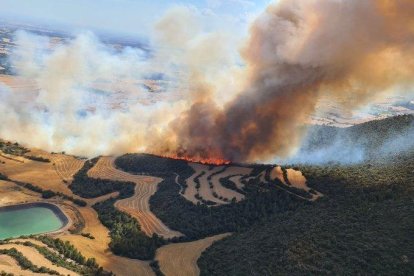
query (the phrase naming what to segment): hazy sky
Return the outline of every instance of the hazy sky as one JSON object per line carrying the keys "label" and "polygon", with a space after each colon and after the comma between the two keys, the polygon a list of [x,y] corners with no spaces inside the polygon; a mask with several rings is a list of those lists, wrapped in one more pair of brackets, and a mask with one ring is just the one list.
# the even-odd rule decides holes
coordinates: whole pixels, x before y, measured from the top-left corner
{"label": "hazy sky", "polygon": [[145,35],[149,33],[153,22],[160,18],[165,11],[172,6],[183,5],[191,7],[211,24],[212,28],[216,28],[221,26],[236,31],[242,31],[246,29],[246,22],[264,9],[266,5],[271,1],[267,0],[182,0],[178,1],[160,0],[143,1],[138,0],[25,0],[1,0],[0,17],[14,18],[20,22],[31,22],[36,21],[51,24],[62,24],[80,29],[95,29],[106,30],[111,32],[135,35]]}

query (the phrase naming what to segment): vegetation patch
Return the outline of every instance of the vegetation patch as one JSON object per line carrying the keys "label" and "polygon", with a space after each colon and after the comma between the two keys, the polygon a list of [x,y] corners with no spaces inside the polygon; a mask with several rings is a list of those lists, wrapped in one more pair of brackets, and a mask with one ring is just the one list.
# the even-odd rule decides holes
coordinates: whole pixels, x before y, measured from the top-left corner
{"label": "vegetation patch", "polygon": [[87,175],[87,172],[95,165],[99,158],[94,158],[96,159],[89,160],[85,162],[83,168],[74,175],[73,180],[69,187],[74,193],[84,198],[94,198],[108,194],[117,191],[119,192],[119,198],[127,198],[133,196],[134,193],[135,183],[109,180],[106,179],[92,178]]}
{"label": "vegetation patch", "polygon": [[0,254],[4,254],[9,256],[15,259],[23,270],[29,270],[35,273],[45,273],[53,275],[60,275],[57,271],[49,269],[49,268],[43,266],[39,267],[35,265],[20,252],[16,249],[15,248],[11,248],[9,249],[0,249]]}
{"label": "vegetation patch", "polygon": [[99,218],[103,225],[107,227],[110,231],[111,241],[109,246],[115,254],[131,258],[146,260],[151,260],[154,258],[156,249],[166,243],[161,237],[159,237],[155,234],[151,237],[149,237],[142,232],[140,226],[136,220],[127,213],[117,210],[114,206],[116,199],[109,199],[107,200],[96,204],[92,207],[97,211]]}
{"label": "vegetation patch", "polygon": [[414,245],[411,240],[414,235],[414,174],[414,151],[389,158],[387,163],[382,162],[348,166],[331,165],[327,166],[300,166],[300,170],[306,175],[309,186],[323,193],[324,197],[311,204],[300,206],[291,212],[280,212],[268,217],[265,221],[259,221],[250,228],[236,233],[227,239],[216,243],[204,252],[198,262],[202,275],[336,275],[354,275],[364,273],[375,275],[411,275],[414,271]]}

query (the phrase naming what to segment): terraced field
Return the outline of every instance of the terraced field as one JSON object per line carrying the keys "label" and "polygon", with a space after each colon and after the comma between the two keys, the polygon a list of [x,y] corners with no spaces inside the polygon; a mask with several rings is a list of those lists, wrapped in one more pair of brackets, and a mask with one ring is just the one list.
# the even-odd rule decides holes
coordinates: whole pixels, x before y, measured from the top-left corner
{"label": "terraced field", "polygon": [[200,271],[197,265],[197,261],[201,255],[204,250],[210,246],[216,241],[222,239],[230,234],[221,234],[218,235],[191,242],[170,244],[162,247],[158,249],[156,255],[156,259],[159,263],[161,271],[167,276],[196,276],[200,274]]}
{"label": "terraced field", "polygon": [[8,244],[0,245],[0,249],[9,249],[14,248],[21,253],[34,264],[39,267],[43,266],[50,269],[57,271],[61,274],[64,275],[78,275],[78,274],[72,271],[62,267],[57,266],[47,259],[34,248],[33,247],[16,244],[10,243],[12,244]]}
{"label": "terraced field", "polygon": [[10,179],[27,183],[30,183],[39,187],[45,190],[49,189],[55,192],[61,192],[67,195],[73,195],[69,188],[62,182],[62,178],[59,176],[52,163],[40,162],[27,159],[21,157],[25,162],[17,162],[0,156],[0,173],[7,175]]}
{"label": "terraced field", "polygon": [[83,232],[91,234],[96,239],[91,239],[78,235],[74,235],[69,233],[65,233],[58,237],[65,241],[68,241],[72,244],[87,258],[95,258],[99,265],[103,266],[105,270],[114,272],[117,275],[134,275],[153,276],[154,274],[148,262],[126,258],[114,255],[110,250],[108,246],[110,241],[109,232],[107,228],[102,225],[95,210],[89,207],[78,208],[85,222]]}
{"label": "terraced field", "polygon": [[14,275],[26,276],[39,275],[48,275],[50,274],[40,273],[35,273],[31,271],[27,270],[23,270],[19,265],[15,259],[7,255],[0,255],[0,272],[4,272],[13,274]]}
{"label": "terraced field", "polygon": [[187,186],[183,194],[186,199],[196,204],[199,202],[201,203],[209,202],[209,205],[219,205],[231,203],[231,200],[240,201],[244,199],[244,195],[232,189],[224,187],[222,181],[225,179],[233,183],[235,187],[241,190],[244,186],[242,178],[250,174],[252,170],[251,168],[232,166],[225,166],[209,167],[211,166],[195,163],[189,163],[195,172],[185,181]]}
{"label": "terraced field", "polygon": [[163,223],[151,212],[149,204],[149,198],[157,191],[157,186],[161,180],[160,178],[130,174],[117,169],[114,164],[114,158],[110,157],[101,157],[93,168],[88,173],[89,176],[95,178],[107,179],[119,181],[128,181],[136,184],[134,196],[129,198],[120,200],[116,202],[115,207],[122,211],[125,211],[138,220],[141,227],[141,230],[149,236],[152,236],[154,233],[165,238],[171,238],[181,236],[182,234],[176,231],[171,230]]}
{"label": "terraced field", "polygon": [[63,180],[67,181],[71,181],[74,175],[75,174],[81,169],[84,163],[84,161],[76,158],[72,156],[60,154],[52,154],[48,156],[52,163],[53,162],[54,167],[57,173]]}

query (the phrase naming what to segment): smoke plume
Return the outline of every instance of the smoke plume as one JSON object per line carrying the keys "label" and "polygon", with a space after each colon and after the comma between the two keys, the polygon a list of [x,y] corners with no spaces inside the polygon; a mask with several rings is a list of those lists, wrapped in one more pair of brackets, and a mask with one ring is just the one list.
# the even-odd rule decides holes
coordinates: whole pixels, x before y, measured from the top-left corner
{"label": "smoke plume", "polygon": [[[59,114],[50,116],[37,112],[37,116],[47,116],[47,123],[20,110],[14,122],[17,130],[25,133],[34,121],[40,121],[44,132],[32,131],[41,138],[47,132],[53,141],[46,144],[81,151],[96,148],[95,152],[111,153],[129,150],[140,150],[169,155],[179,155],[202,159],[213,158],[237,161],[254,161],[290,155],[300,142],[306,130],[304,126],[321,96],[327,96],[333,99],[347,95],[346,107],[352,109],[394,89],[410,89],[414,83],[414,2],[410,0],[283,0],[270,6],[251,26],[249,36],[240,51],[244,64],[240,66],[228,46],[231,41],[221,33],[200,33],[197,24],[192,24],[193,18],[183,15],[180,9],[168,13],[156,27],[158,40],[165,48],[160,48],[154,60],[143,62],[136,53],[131,59],[129,51],[117,55],[98,48],[83,47],[91,41],[81,37],[44,58],[40,67],[31,54],[19,55],[24,68],[33,73],[41,89],[38,99],[48,113]],[[90,87],[100,79],[113,79],[112,73],[122,74],[122,79],[131,74],[137,79],[155,68],[161,70],[178,84],[167,91],[169,98],[148,106],[132,105],[122,112],[98,112],[79,119],[74,115],[84,103],[84,87]],[[14,131],[1,128],[0,135],[14,136]],[[232,44],[232,49],[241,48],[236,44]]]}

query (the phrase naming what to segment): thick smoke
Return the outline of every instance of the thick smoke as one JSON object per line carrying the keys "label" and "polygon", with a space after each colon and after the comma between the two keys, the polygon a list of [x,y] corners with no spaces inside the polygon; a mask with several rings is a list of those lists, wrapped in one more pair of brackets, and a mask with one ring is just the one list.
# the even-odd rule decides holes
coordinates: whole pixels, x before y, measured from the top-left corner
{"label": "thick smoke", "polygon": [[[268,8],[251,26],[250,35],[241,50],[243,65],[239,66],[234,54],[238,44],[233,43],[231,51],[228,37],[222,33],[203,33],[188,12],[179,8],[170,12],[156,25],[158,46],[154,59],[144,62],[137,50],[129,49],[115,54],[89,36],[81,36],[68,44],[48,52],[36,52],[38,45],[43,43],[24,38],[14,64],[26,75],[31,76],[39,87],[39,94],[35,99],[36,107],[29,102],[26,106],[14,105],[15,97],[9,97],[1,107],[11,117],[1,124],[0,135],[51,149],[63,149],[82,154],[113,153],[136,150],[173,155],[181,155],[198,158],[216,158],[237,161],[254,161],[289,155],[297,147],[306,131],[305,124],[321,96],[327,96],[334,100],[339,96],[349,95],[346,107],[352,109],[384,93],[388,93],[394,89],[410,89],[414,83],[414,2],[410,0],[282,0]],[[92,112],[84,112],[90,100],[90,90],[101,80],[114,82],[118,79],[141,79],[147,72],[161,71],[175,83],[155,105],[131,104],[121,111],[97,109]],[[4,127],[5,122],[12,122],[14,126]]]}
{"label": "thick smoke", "polygon": [[178,133],[178,141],[190,155],[204,153],[208,155],[212,153],[221,158],[240,161],[266,159],[275,155],[283,156],[290,153],[300,140],[303,133],[303,126],[309,114],[313,112],[318,99],[324,93],[329,93],[330,97],[334,98],[345,93],[353,96],[347,105],[352,108],[369,100],[398,86],[409,86],[413,85],[414,61],[414,2],[407,0],[395,1],[365,0],[330,0],[288,0],[269,7],[253,24],[249,40],[242,52],[247,64],[249,82],[241,94],[222,109],[217,108],[207,100],[198,101],[188,110],[180,124],[186,123]]}

